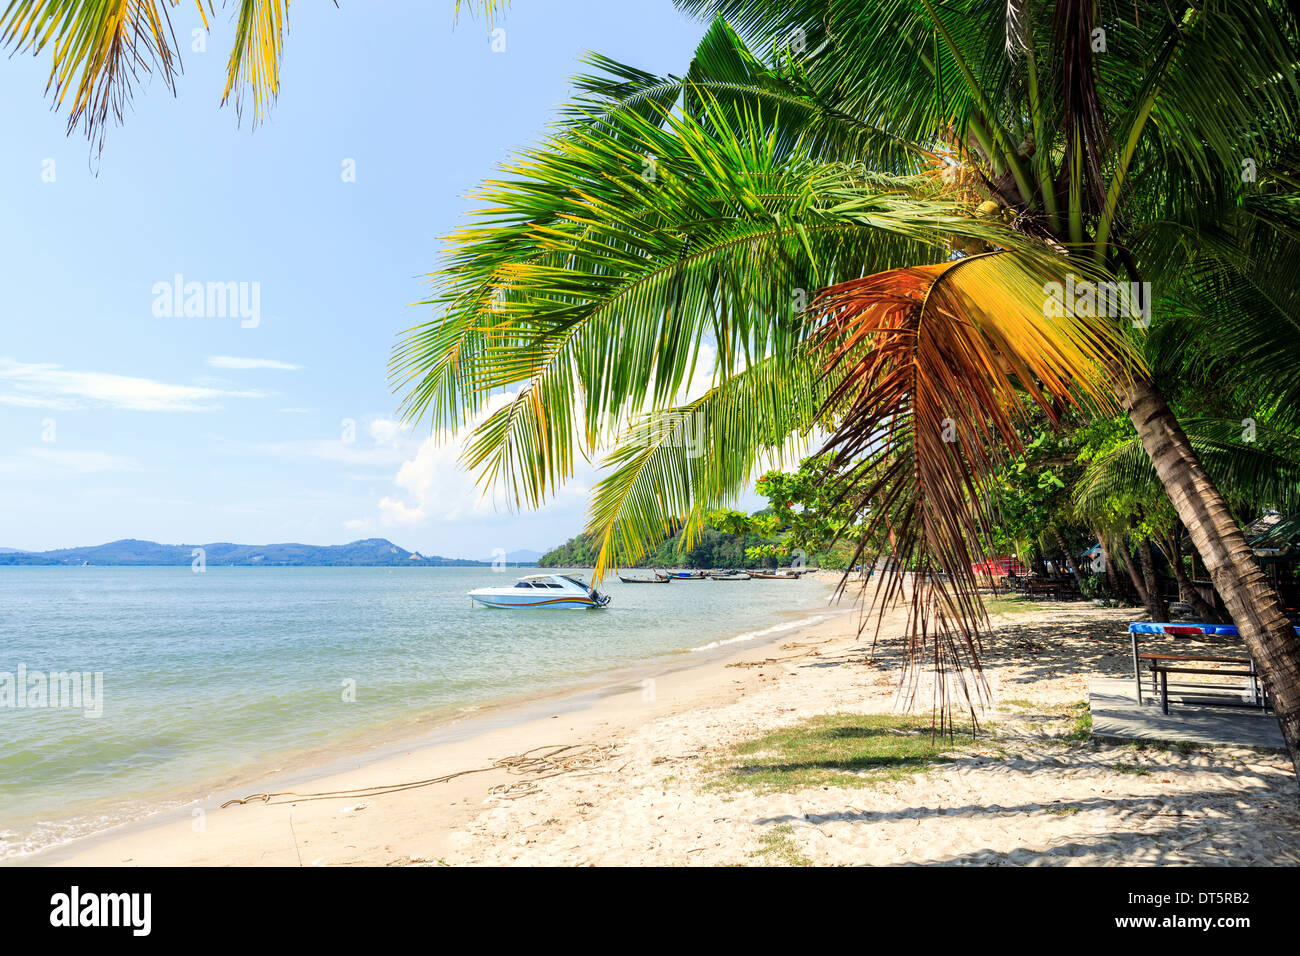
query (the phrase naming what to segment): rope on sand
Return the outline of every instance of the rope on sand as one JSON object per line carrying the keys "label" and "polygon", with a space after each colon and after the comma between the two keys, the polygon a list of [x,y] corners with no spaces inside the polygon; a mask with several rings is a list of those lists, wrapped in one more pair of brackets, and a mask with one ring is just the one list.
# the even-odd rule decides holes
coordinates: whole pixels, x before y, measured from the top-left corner
{"label": "rope on sand", "polygon": [[491,793],[513,798],[535,792],[537,781],[577,771],[590,771],[608,761],[614,754],[616,746],[612,744],[600,745],[567,744],[541,746],[493,761],[489,766],[459,771],[437,777],[396,784],[346,790],[306,793],[287,791],[259,793],[221,803],[221,809],[256,802],[267,804],[278,798],[293,798],[298,801],[372,797],[430,786],[471,774],[503,770],[509,774],[529,778],[512,784],[499,784],[489,789]]}
{"label": "rope on sand", "polygon": [[[814,649],[797,654],[780,657],[770,657],[760,660],[740,661],[728,663],[727,667],[741,668],[760,667],[772,664],[820,656],[822,651]],[[779,649],[784,650],[791,650],[803,647],[816,647],[830,643],[833,639],[829,638],[824,640],[800,643],[794,642],[781,645]]]}

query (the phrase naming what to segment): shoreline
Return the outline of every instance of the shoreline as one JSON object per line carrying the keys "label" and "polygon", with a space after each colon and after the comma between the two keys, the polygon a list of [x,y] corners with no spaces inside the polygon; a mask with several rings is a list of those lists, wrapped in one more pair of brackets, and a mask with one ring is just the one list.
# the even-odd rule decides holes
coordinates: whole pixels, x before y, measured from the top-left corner
{"label": "shoreline", "polygon": [[[1119,743],[1091,738],[1087,706],[1089,681],[1132,674],[1126,626],[1131,609],[1024,601],[995,611],[981,656],[990,698],[979,708],[980,736],[944,738],[931,758],[856,762],[897,736],[930,741],[927,702],[905,717],[899,705],[907,609],[888,609],[878,636],[872,624],[859,636],[857,603],[843,603],[826,621],[722,648],[707,660],[664,662],[647,684],[631,680],[500,714],[497,727],[457,725],[460,737],[416,746],[382,760],[337,767],[284,793],[218,810],[215,795],[201,814],[109,833],[25,864],[103,866],[687,865],[1300,865],[1300,815],[1289,757],[1245,748]],[[764,760],[781,769],[775,777],[756,777]],[[251,785],[230,795],[247,798],[258,790]]]}
{"label": "shoreline", "polygon": [[755,653],[693,705],[651,718],[617,734],[618,756],[599,767],[555,776],[519,799],[485,798],[446,838],[451,851],[436,862],[454,865],[562,866],[905,865],[1043,866],[1300,865],[1300,808],[1295,804],[1295,773],[1286,755],[1243,748],[1108,742],[1091,738],[1088,716],[1089,682],[1096,677],[1131,675],[1126,626],[1131,610],[1027,600],[994,612],[981,655],[989,692],[978,737],[941,738],[939,753],[926,760],[896,756],[893,740],[932,740],[928,702],[917,705],[909,719],[898,705],[907,640],[904,608],[888,609],[876,641],[870,625],[860,640],[850,618],[825,623],[781,645],[781,654]]}
{"label": "shoreline", "polygon": [[826,590],[825,603],[815,608],[782,609],[768,613],[766,626],[738,627],[736,633],[699,647],[654,655],[632,665],[608,666],[553,688],[521,691],[450,713],[435,713],[410,720],[425,727],[405,727],[394,736],[384,737],[386,724],[364,731],[364,738],[298,754],[271,772],[229,773],[225,782],[204,789],[200,796],[194,787],[142,803],[140,816],[36,850],[0,859],[0,866],[96,865],[101,850],[119,841],[145,840],[147,835],[182,826],[187,833],[208,822],[221,803],[261,791],[288,788],[311,789],[337,778],[399,770],[414,758],[417,763],[436,762],[435,752],[444,748],[463,749],[476,756],[482,750],[475,742],[509,736],[514,729],[601,708],[606,701],[645,695],[644,682],[677,681],[677,675],[722,667],[733,657],[787,639],[853,612],[851,603],[833,603],[833,583],[839,580],[839,572],[821,572],[813,579]]}

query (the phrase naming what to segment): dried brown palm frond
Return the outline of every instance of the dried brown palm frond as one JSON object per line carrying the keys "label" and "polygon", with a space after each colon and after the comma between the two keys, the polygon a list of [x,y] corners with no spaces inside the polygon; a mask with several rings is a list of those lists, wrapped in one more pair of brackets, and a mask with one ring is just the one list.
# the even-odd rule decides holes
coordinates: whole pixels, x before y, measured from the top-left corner
{"label": "dried brown palm frond", "polygon": [[[840,423],[821,453],[828,468],[846,477],[846,495],[867,527],[852,563],[864,559],[868,541],[888,538],[889,567],[874,593],[877,633],[884,609],[902,599],[910,602],[907,636],[909,664],[926,661],[934,667],[934,705],[942,727],[951,730],[950,692],[960,691],[973,719],[984,688],[978,661],[986,615],[971,564],[984,557],[994,518],[982,488],[996,466],[1021,449],[1017,426],[1025,415],[1022,396],[1027,395],[1055,422],[1067,404],[1113,408],[1112,368],[1139,368],[1138,359],[1113,321],[1046,309],[1046,283],[1060,280],[1053,265],[1030,263],[1006,253],[992,253],[939,264],[892,270],[827,288],[814,303],[824,368],[838,382],[827,407]],[[921,671],[913,665],[905,689],[909,704],[916,697]]]}

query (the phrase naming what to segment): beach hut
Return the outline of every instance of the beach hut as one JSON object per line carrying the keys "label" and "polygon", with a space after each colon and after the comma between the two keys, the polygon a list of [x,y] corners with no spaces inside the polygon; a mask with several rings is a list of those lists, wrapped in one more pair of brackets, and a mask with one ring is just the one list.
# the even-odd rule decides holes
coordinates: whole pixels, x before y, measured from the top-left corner
{"label": "beach hut", "polygon": [[1077,557],[1080,567],[1086,567],[1093,573],[1104,573],[1106,569],[1106,563],[1105,553],[1099,541]]}
{"label": "beach hut", "polygon": [[1296,609],[1300,607],[1300,515],[1284,516],[1274,510],[1264,512],[1246,527],[1245,534],[1254,556],[1282,600],[1285,607],[1295,616]]}

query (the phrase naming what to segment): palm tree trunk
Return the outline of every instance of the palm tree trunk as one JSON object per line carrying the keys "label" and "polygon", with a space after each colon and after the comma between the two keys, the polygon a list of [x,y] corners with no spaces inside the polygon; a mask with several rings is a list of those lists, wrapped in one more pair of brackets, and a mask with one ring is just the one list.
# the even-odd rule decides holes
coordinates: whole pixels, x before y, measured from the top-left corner
{"label": "palm tree trunk", "polygon": [[1181,522],[1176,521],[1174,526],[1167,535],[1159,540],[1160,548],[1167,558],[1178,588],[1178,601],[1191,604],[1191,589],[1185,572],[1182,568],[1181,530]]}
{"label": "palm tree trunk", "polygon": [[1111,546],[1105,537],[1099,532],[1094,532],[1101,547],[1104,567],[1111,595],[1116,598],[1121,597],[1119,584],[1115,568]]}
{"label": "palm tree trunk", "polygon": [[1148,597],[1147,606],[1153,621],[1168,621],[1168,608],[1161,591],[1159,581],[1156,574],[1153,553],[1149,538],[1144,536],[1140,538],[1138,549],[1142,564],[1143,578]]}
{"label": "palm tree trunk", "polygon": [[1131,583],[1140,603],[1146,608],[1149,615],[1151,610],[1150,602],[1142,576],[1138,572],[1135,561],[1129,552],[1122,536],[1120,540],[1124,546],[1122,550],[1123,556],[1123,564],[1129,576]]}
{"label": "palm tree trunk", "polygon": [[1180,543],[1181,531],[1176,527],[1171,533],[1166,547],[1170,560],[1171,569],[1178,583],[1181,598],[1191,606],[1198,619],[1206,623],[1222,623],[1221,615],[1204,598],[1183,567]]}
{"label": "palm tree trunk", "polygon": [[1074,557],[1071,552],[1064,536],[1058,525],[1054,526],[1053,530],[1055,534],[1056,539],[1064,554],[1066,562],[1072,573],[1076,584],[1081,580],[1080,576],[1080,572]]}
{"label": "palm tree trunk", "polygon": [[1141,378],[1122,388],[1121,399],[1180,519],[1184,523],[1230,616],[1236,624],[1273,697],[1277,717],[1298,777],[1300,773],[1300,640],[1283,610],[1280,600],[1253,559],[1252,551],[1223,499],[1199,461],[1163,396],[1148,379]]}

